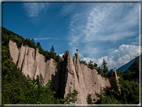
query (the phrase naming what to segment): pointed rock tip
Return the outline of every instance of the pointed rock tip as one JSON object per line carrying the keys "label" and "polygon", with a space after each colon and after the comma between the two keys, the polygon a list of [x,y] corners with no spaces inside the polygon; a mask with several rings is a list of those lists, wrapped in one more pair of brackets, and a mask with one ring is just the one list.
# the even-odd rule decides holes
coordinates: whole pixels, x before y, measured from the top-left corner
{"label": "pointed rock tip", "polygon": [[67,57],[71,57],[70,53],[71,52],[67,51],[66,50],[65,55],[67,55]]}

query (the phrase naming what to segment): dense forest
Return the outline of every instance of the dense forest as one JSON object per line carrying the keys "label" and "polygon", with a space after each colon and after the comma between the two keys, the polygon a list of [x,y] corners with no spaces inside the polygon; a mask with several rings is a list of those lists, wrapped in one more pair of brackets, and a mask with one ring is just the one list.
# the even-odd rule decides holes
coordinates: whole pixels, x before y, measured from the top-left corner
{"label": "dense forest", "polygon": [[[11,40],[17,43],[17,47],[20,48],[21,44],[26,45],[35,49],[38,48],[40,54],[44,55],[46,60],[52,58],[58,63],[64,60],[63,57],[61,57],[54,52],[54,48],[52,45],[49,53],[47,50],[42,50],[40,43],[35,44],[34,39],[29,39],[31,38],[24,39],[23,37],[16,34],[4,28],[2,28],[2,103],[5,104],[66,104],[75,103],[77,100],[77,95],[78,93],[75,89],[73,93],[68,93],[67,97],[63,99],[62,98],[58,98],[56,97],[56,93],[55,91],[50,89],[50,85],[51,81],[50,81],[45,85],[43,85],[44,81],[42,75],[37,76],[37,78],[35,79],[28,76],[26,77],[17,67],[12,61],[9,50],[9,45],[8,47],[9,40]],[[117,72],[118,77],[119,77],[118,81],[119,85],[117,85],[117,81],[116,80],[114,76],[113,78],[114,72],[112,68],[108,73],[107,63],[104,59],[101,66],[102,67],[98,67],[96,63],[92,64],[94,63],[91,60],[88,64],[84,61],[80,61],[80,63],[86,64],[90,69],[96,69],[100,75],[106,78],[109,78],[111,82],[111,88],[107,90],[106,96],[103,92],[101,88],[100,89],[101,92],[99,96],[100,99],[96,101],[94,98],[92,101],[91,95],[88,95],[87,100],[88,104],[138,104],[139,102],[139,61],[136,57],[134,67],[136,72],[132,72],[128,70],[124,73],[120,71]]]}

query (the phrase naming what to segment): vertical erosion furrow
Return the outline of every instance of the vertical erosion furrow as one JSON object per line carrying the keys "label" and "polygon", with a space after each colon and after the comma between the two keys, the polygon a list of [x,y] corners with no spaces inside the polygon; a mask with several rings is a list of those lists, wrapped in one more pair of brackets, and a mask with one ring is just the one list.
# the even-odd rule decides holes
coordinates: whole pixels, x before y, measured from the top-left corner
{"label": "vertical erosion furrow", "polygon": [[67,80],[67,75],[68,77],[67,73],[66,69],[67,70],[66,68],[67,64],[67,55],[63,56],[66,57],[64,59],[62,71],[61,78],[61,83],[62,81],[61,86],[61,98],[64,98],[65,89]]}
{"label": "vertical erosion furrow", "polygon": [[27,47],[27,56],[29,52],[29,47]]}
{"label": "vertical erosion furrow", "polygon": [[[28,47],[27,52],[27,74],[29,74],[28,70],[28,63],[29,61],[28,60],[29,48],[28,46],[27,49]],[[31,75],[29,75],[29,76],[30,76]]]}
{"label": "vertical erosion furrow", "polygon": [[18,58],[16,64],[18,67],[18,63],[20,58],[20,50],[19,48],[19,53]]}
{"label": "vertical erosion furrow", "polygon": [[34,76],[33,77],[37,76],[36,75],[37,69],[37,60],[35,58],[34,65]]}
{"label": "vertical erosion furrow", "polygon": [[26,49],[25,47],[25,51],[23,60],[21,66],[21,72],[23,70],[23,66],[25,59],[26,53]]}

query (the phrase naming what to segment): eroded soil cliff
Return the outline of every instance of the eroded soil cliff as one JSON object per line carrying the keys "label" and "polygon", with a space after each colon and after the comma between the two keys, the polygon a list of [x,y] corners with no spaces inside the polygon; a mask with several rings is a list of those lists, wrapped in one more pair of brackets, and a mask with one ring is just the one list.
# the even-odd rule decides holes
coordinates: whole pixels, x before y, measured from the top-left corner
{"label": "eroded soil cliff", "polygon": [[9,46],[10,54],[13,59],[13,61],[21,70],[25,75],[29,75],[32,78],[36,78],[36,75],[42,74],[45,84],[49,81],[47,80],[51,80],[51,88],[57,92],[59,97],[66,97],[68,93],[73,92],[74,88],[75,89],[78,91],[78,95],[77,97],[78,99],[76,103],[79,104],[87,104],[87,95],[90,94],[91,94],[92,98],[98,99],[98,96],[97,96],[100,92],[100,87],[102,87],[104,91],[109,87],[111,86],[109,80],[102,77],[98,74],[96,69],[91,69],[86,66],[87,65],[81,64],[79,62],[79,57],[77,52],[77,55],[73,60],[69,52],[67,50],[64,54],[64,61],[60,63],[57,63],[52,59],[45,61],[45,57],[41,54],[40,55],[37,48],[36,50],[27,46],[23,46],[23,44],[18,50],[16,43],[10,40],[9,42]]}

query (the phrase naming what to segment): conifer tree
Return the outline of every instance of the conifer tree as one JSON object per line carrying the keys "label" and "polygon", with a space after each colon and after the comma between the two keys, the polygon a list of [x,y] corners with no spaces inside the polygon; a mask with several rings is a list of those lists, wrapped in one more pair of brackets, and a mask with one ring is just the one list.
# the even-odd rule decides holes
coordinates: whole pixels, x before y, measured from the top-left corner
{"label": "conifer tree", "polygon": [[106,62],[104,58],[101,66],[103,73],[107,73],[108,71],[107,63]]}
{"label": "conifer tree", "polygon": [[51,52],[55,53],[54,52],[54,49],[53,44],[50,51]]}

